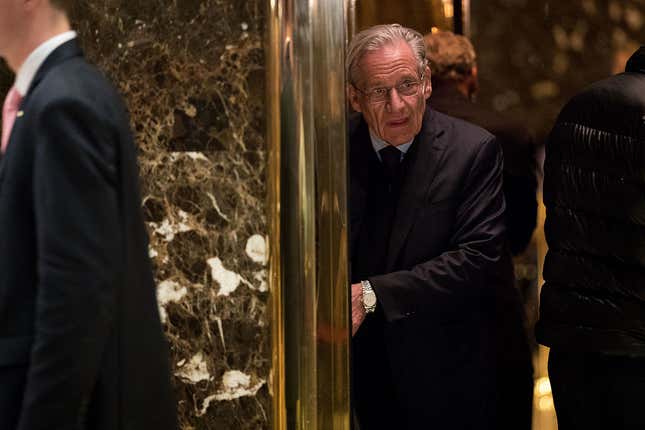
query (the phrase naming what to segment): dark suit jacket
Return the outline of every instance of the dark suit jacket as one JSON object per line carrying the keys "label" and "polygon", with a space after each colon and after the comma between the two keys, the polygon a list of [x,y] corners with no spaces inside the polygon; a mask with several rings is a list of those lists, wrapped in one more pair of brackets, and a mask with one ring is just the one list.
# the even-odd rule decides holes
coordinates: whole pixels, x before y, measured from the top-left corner
{"label": "dark suit jacket", "polygon": [[170,383],[167,345],[162,333],[148,254],[148,243],[141,212],[135,149],[129,130],[129,122],[118,94],[99,72],[85,61],[75,40],[56,49],[40,68],[21,107],[24,114],[17,119],[0,166],[0,400],[0,428],[4,430],[69,429],[176,429],[176,415]]}
{"label": "dark suit jacket", "polygon": [[537,211],[537,198],[536,200],[538,165],[536,159],[537,148],[531,135],[525,126],[511,118],[485,108],[480,105],[469,100],[449,83],[443,83],[434,87],[429,104],[435,110],[480,126],[495,135],[504,155],[504,165],[503,169],[504,183],[504,191],[507,208],[507,217],[508,237],[513,254],[518,254],[525,250],[531,238],[536,225]]}
{"label": "dark suit jacket", "polygon": [[[394,391],[401,418],[397,427],[415,429],[434,427],[456,429],[495,428],[496,371],[507,360],[518,360],[517,353],[504,357],[502,344],[515,345],[524,339],[519,297],[513,286],[510,254],[506,247],[502,182],[502,157],[500,149],[493,136],[477,126],[427,109],[422,128],[405,158],[411,157],[398,202],[385,265],[381,272],[368,277],[379,299],[377,312],[368,316],[355,339],[356,351],[362,354],[367,348],[370,356],[362,355],[355,359],[355,395],[371,397],[375,404],[383,394],[377,386],[364,391],[359,384],[386,375]],[[350,167],[351,249],[352,261],[356,261],[362,224],[369,213],[365,212],[366,192],[370,179],[366,161],[373,155],[367,124],[360,116],[350,126]],[[382,347],[360,345],[362,329],[381,331]],[[383,408],[372,408],[366,415],[375,419],[362,430],[371,430],[387,420]],[[528,367],[528,350],[523,350],[521,359]]]}

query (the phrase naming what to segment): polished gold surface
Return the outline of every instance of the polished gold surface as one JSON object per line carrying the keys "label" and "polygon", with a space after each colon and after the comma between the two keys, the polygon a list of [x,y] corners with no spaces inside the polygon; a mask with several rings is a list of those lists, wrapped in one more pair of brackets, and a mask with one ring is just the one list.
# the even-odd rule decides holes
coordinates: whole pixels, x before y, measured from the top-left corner
{"label": "polished gold surface", "polygon": [[[547,366],[549,349],[539,344],[534,360],[534,375],[535,379],[534,390],[533,421],[533,430],[558,430],[557,422],[550,382],[548,376]],[[544,281],[542,276],[544,259],[547,250],[547,246],[544,234],[544,224],[546,216],[546,210],[542,198],[541,191],[538,195],[539,208],[538,209],[538,221],[535,236],[535,240],[537,244],[538,266],[538,272],[539,274],[538,285],[540,289]]]}
{"label": "polished gold surface", "polygon": [[349,429],[349,286],[347,270],[347,218],[344,74],[345,12],[343,1],[270,0],[268,33],[269,125],[268,129],[270,174],[271,276],[273,296],[274,398],[274,429]]}
{"label": "polished gold surface", "polygon": [[462,0],[461,5],[462,3],[463,25],[463,34],[467,36],[467,37],[471,37],[471,4],[470,0]]}
{"label": "polished gold surface", "polygon": [[269,246],[269,284],[271,288],[270,302],[272,333],[272,377],[269,385],[273,401],[272,421],[274,430],[286,430],[286,410],[284,394],[285,390],[284,347],[284,327],[283,290],[281,281],[280,224],[280,167],[281,163],[280,120],[280,56],[281,50],[280,41],[281,36],[280,32],[281,12],[279,6],[275,0],[271,0],[268,12],[267,39],[265,50],[266,57],[267,77],[266,117],[267,123],[267,178]]}
{"label": "polished gold surface", "polygon": [[344,58],[345,48],[345,5],[343,1],[314,1],[312,28],[313,76],[314,123],[315,137],[318,259],[317,287],[318,361],[318,429],[349,429],[349,410],[349,280],[347,246],[348,228],[347,205],[348,201],[346,181],[347,172],[346,115]]}
{"label": "polished gold surface", "polygon": [[354,10],[355,18],[353,22],[353,30],[358,31],[377,24],[396,23],[412,28],[424,34],[430,32],[433,27],[443,30],[453,30],[454,0],[408,0],[404,2],[398,2],[387,0],[348,0],[350,4],[350,10]]}

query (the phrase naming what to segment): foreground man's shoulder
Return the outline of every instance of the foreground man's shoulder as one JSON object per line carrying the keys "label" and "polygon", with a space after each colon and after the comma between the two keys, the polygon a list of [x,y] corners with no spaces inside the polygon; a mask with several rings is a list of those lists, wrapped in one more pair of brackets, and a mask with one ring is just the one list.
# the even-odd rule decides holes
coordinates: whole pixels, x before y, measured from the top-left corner
{"label": "foreground man's shoulder", "polygon": [[499,146],[495,138],[491,133],[479,126],[469,122],[433,110],[426,113],[425,121],[430,121],[430,127],[434,130],[434,135],[445,142],[447,149],[462,156],[469,154],[476,154],[486,148],[497,150]]}
{"label": "foreground man's shoulder", "polygon": [[45,104],[64,101],[90,105],[96,105],[120,98],[114,85],[98,68],[81,57],[75,57],[59,64],[47,71],[42,80],[33,90],[32,99],[37,103]]}

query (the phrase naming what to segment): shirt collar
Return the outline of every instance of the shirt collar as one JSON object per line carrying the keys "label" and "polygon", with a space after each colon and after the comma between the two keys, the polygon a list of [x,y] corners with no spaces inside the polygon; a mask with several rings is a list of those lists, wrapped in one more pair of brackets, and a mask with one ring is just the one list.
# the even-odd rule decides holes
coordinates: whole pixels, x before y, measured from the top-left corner
{"label": "shirt collar", "polygon": [[51,38],[43,43],[32,52],[27,58],[16,74],[15,86],[17,90],[23,97],[26,95],[37,72],[49,55],[61,45],[77,37],[77,33],[73,31],[67,31]]}
{"label": "shirt collar", "polygon": [[[391,145],[381,139],[370,132],[370,136],[372,144],[374,151],[378,154],[380,150]],[[413,142],[411,139],[410,141],[400,145],[394,147],[400,150],[402,154],[406,154]]]}

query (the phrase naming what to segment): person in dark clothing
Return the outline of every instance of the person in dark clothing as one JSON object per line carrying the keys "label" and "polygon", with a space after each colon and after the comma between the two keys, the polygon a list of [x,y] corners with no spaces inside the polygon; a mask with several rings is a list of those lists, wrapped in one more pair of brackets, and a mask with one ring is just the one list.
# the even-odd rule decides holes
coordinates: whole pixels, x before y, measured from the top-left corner
{"label": "person in dark clothing", "polygon": [[[473,98],[479,87],[477,75],[476,55],[473,46],[466,37],[446,31],[428,34],[424,37],[429,62],[432,72],[433,91],[428,103],[433,109],[478,125],[495,135],[501,146],[504,158],[503,187],[506,203],[507,238],[513,255],[518,255],[527,247],[536,224],[537,210],[536,190],[537,176],[536,149],[532,138],[524,126],[496,112],[489,110],[474,102]],[[499,404],[515,429],[531,429],[533,393],[533,374],[529,350],[528,330],[526,330],[521,344],[506,344],[500,341],[500,351],[497,395]],[[531,314],[537,314],[537,284],[531,289],[521,291],[526,302],[536,304],[527,307],[534,310]],[[512,319],[505,319],[503,310],[500,314],[500,324],[509,326],[515,323]],[[519,348],[515,354],[507,354],[510,347]],[[518,331],[526,328],[521,324]],[[522,321],[526,324],[526,319],[523,314]],[[518,378],[518,373],[524,377]]]}
{"label": "person in dark clothing", "polygon": [[[502,153],[493,135],[479,127],[430,109],[425,105],[432,88],[421,34],[395,24],[371,27],[353,37],[348,53],[349,99],[357,114],[350,122],[350,237],[353,340],[352,345],[353,405],[361,430],[396,429],[522,429],[499,404],[497,394],[501,344],[509,346],[504,356],[512,356],[518,351],[512,346],[522,341],[520,296],[513,287],[511,257],[506,245],[502,183]],[[517,372],[518,380],[529,373]]]}
{"label": "person in dark clothing", "polygon": [[524,125],[502,113],[487,109],[473,100],[479,88],[476,54],[471,43],[466,37],[447,31],[428,34],[424,37],[430,67],[432,71],[432,80],[433,92],[428,102],[433,109],[478,125],[495,135],[502,148],[504,159],[504,191],[507,208],[508,237],[513,255],[517,255],[523,252],[529,243],[536,225],[537,211],[537,198],[536,200],[538,166],[536,159],[537,148],[531,135]]}
{"label": "person in dark clothing", "polygon": [[0,53],[17,77],[4,102],[0,151],[0,349],[0,430],[174,430],[178,428],[167,343],[163,334],[148,251],[148,240],[142,215],[135,148],[126,111],[120,96],[106,78],[85,60],[67,16],[76,0],[0,0]]}
{"label": "person in dark clothing", "polygon": [[560,430],[583,429],[645,429],[645,415],[641,410],[645,402],[645,67],[645,47],[641,47],[627,62],[625,72],[592,84],[570,100],[562,110],[547,140],[546,149],[544,195],[547,212],[545,232],[549,248],[545,262],[540,313],[536,334],[539,342],[550,347],[549,370]]}

